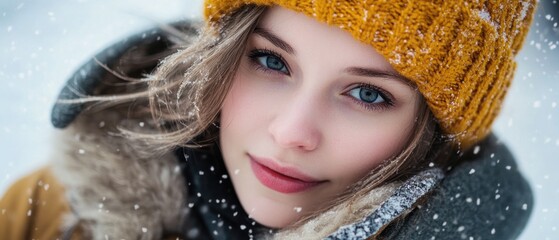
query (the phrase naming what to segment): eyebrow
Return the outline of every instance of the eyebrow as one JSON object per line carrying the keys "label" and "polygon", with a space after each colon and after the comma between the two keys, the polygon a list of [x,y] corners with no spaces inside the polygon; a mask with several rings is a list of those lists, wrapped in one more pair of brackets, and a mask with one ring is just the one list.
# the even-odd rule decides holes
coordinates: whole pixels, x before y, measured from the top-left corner
{"label": "eyebrow", "polygon": [[[386,71],[377,69],[357,67],[349,67],[344,70],[344,72],[353,75],[367,77],[385,78],[390,79],[394,79],[412,88],[415,88],[411,82],[406,78],[396,72],[390,71]],[[274,45],[290,54],[295,55],[296,53],[293,47],[276,35],[269,30],[265,28],[261,27],[256,27],[253,32],[254,33],[266,39]]]}
{"label": "eyebrow", "polygon": [[415,88],[414,87],[408,79],[401,75],[395,72],[391,71],[387,71],[376,69],[367,68],[355,67],[349,67],[344,70],[344,72],[353,75],[367,77],[386,78],[398,80],[400,82],[413,88]]}
{"label": "eyebrow", "polygon": [[295,54],[295,50],[286,42],[273,33],[271,31],[261,27],[257,27],[254,29],[254,33],[255,33],[266,39],[270,42],[277,47],[282,49],[286,52],[293,55]]}

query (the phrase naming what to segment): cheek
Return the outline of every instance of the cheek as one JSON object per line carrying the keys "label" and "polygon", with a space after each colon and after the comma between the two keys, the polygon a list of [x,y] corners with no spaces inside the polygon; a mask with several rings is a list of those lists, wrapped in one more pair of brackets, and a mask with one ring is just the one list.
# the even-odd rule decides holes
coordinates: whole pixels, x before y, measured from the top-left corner
{"label": "cheek", "polygon": [[[233,80],[233,83],[224,101],[220,114],[220,137],[221,145],[226,149],[231,148],[228,146],[241,146],[250,142],[251,138],[263,137],[257,130],[264,128],[269,114],[270,108],[268,107],[270,98],[262,94],[264,91],[259,86],[257,80],[239,71]],[[224,150],[224,155],[228,154]]]}
{"label": "cheek", "polygon": [[337,146],[331,148],[333,149],[330,167],[331,173],[337,175],[345,184],[350,184],[360,179],[387,160],[399,154],[406,145],[410,136],[413,119],[413,114],[405,114],[396,119],[383,119],[382,122],[361,125],[357,124],[352,127],[338,128],[331,135],[338,136],[337,141],[332,144]]}
{"label": "cheek", "polygon": [[220,115],[220,139],[224,152],[224,157],[228,159],[227,155],[231,146],[235,145],[235,139],[239,139],[243,131],[246,131],[246,121],[251,119],[246,119],[247,110],[251,110],[250,101],[245,100],[247,97],[243,88],[242,83],[241,85],[235,76],[233,84],[226,97],[223,103]]}
{"label": "cheek", "polygon": [[[233,184],[239,184],[244,179],[238,177],[235,171],[245,171],[244,155],[244,143],[250,138],[248,135],[250,130],[250,125],[254,119],[247,117],[251,111],[255,111],[251,103],[249,94],[246,90],[244,85],[237,75],[233,80],[232,86],[224,100],[220,114],[219,140],[223,159],[229,174],[232,178]],[[246,176],[244,173],[242,176]]]}
{"label": "cheek", "polygon": [[259,121],[257,114],[261,116],[265,108],[263,108],[261,101],[257,100],[261,98],[258,94],[258,92],[253,90],[254,87],[250,86],[246,81],[242,81],[239,77],[235,77],[233,84],[224,101],[220,116],[221,122],[221,129],[226,132],[233,131],[240,131],[243,126],[249,126]]}
{"label": "cheek", "polygon": [[234,120],[234,116],[239,114],[237,112],[241,111],[242,99],[240,99],[236,96],[242,96],[238,85],[236,79],[235,79],[225,99],[224,100],[222,108],[220,114],[220,118],[221,130],[228,129],[230,125]]}

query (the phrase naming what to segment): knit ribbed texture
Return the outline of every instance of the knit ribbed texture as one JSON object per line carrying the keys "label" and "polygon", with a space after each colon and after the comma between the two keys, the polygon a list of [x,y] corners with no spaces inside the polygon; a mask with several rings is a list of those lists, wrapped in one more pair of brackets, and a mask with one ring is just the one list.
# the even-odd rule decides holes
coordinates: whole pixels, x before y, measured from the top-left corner
{"label": "knit ribbed texture", "polygon": [[438,120],[443,131],[453,140],[464,148],[471,146],[483,138],[490,132],[490,128],[500,109],[505,95],[513,77],[516,65],[514,58],[520,48],[527,33],[535,7],[535,0],[506,0],[480,1],[470,0],[463,1],[451,0],[371,0],[353,1],[331,0],[205,0],[205,19],[210,22],[217,22],[221,17],[246,4],[252,4],[272,6],[277,5],[305,14],[327,24],[341,28],[347,31],[356,39],[373,47],[386,58],[397,71],[415,84],[427,101],[428,105]]}

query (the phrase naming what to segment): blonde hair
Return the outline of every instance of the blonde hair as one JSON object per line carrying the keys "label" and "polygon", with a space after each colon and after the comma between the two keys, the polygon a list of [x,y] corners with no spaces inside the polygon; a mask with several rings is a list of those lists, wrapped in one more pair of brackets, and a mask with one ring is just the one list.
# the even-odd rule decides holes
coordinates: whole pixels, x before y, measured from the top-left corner
{"label": "blonde hair", "polygon": [[[136,117],[140,116],[153,119],[153,125],[158,131],[146,133],[121,128],[122,132],[129,137],[143,142],[153,150],[168,151],[178,147],[196,147],[215,142],[220,130],[216,126],[223,101],[230,88],[241,59],[244,54],[247,41],[267,7],[252,5],[246,5],[220,19],[218,23],[205,25],[197,38],[185,48],[180,50],[161,61],[155,72],[146,78],[149,87],[119,98],[118,103],[133,102],[140,105],[149,101],[149,105],[145,106],[134,113]],[[427,167],[430,161],[437,165],[446,163],[440,151],[448,148],[436,122],[424,99],[420,95],[417,107],[416,120],[407,143],[400,153],[387,160],[379,167],[375,169],[338,198],[325,205],[325,211],[341,204],[352,205],[356,200],[365,196],[372,190],[390,182],[396,181]],[[322,210],[317,212],[286,228],[285,232],[294,231],[305,222],[316,218]]]}
{"label": "blonde hair", "polygon": [[[162,132],[150,135],[141,135],[147,141],[157,144],[159,150],[167,150],[180,146],[196,147],[214,142],[219,134],[216,125],[223,101],[230,88],[234,76],[245,50],[244,46],[250,34],[264,11],[266,7],[246,7],[240,9],[221,21],[218,25],[208,25],[202,28],[199,38],[184,49],[164,59],[150,78],[148,92],[150,111],[155,122],[163,125]],[[140,135],[131,134],[136,137]]]}

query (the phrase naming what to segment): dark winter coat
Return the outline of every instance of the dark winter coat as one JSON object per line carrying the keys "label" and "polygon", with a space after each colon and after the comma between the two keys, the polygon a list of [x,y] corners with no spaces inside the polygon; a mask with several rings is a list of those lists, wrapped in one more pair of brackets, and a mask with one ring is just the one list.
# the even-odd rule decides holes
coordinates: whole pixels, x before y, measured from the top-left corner
{"label": "dark winter coat", "polygon": [[[53,109],[52,122],[60,131],[56,144],[59,148],[50,165],[17,182],[0,201],[0,239],[106,239],[177,239],[244,239],[270,232],[248,218],[239,204],[230,181],[221,177],[225,172],[220,154],[210,146],[202,149],[179,149],[155,159],[145,159],[136,145],[117,134],[116,125],[143,126],[144,119],[129,118],[127,114],[128,106],[114,107],[97,112],[93,111],[83,112],[84,105],[57,104]],[[388,239],[515,239],[525,227],[533,205],[530,187],[520,173],[512,155],[496,136],[491,135],[462,157],[461,164],[448,171],[433,168],[420,173],[406,181],[378,208],[362,221],[339,229],[329,239],[360,239],[382,230],[382,237]],[[161,30],[152,30],[128,38],[106,49],[80,68],[68,81],[60,95],[60,99],[77,99],[81,94],[92,95],[125,92],[130,89],[114,83],[124,81],[107,71],[105,67],[130,77],[140,77],[155,68],[158,60],[173,52],[173,37]],[[194,35],[196,31],[186,23],[181,29],[189,35]],[[393,221],[396,217],[411,210],[406,218]],[[127,68],[133,62],[134,68]]]}

